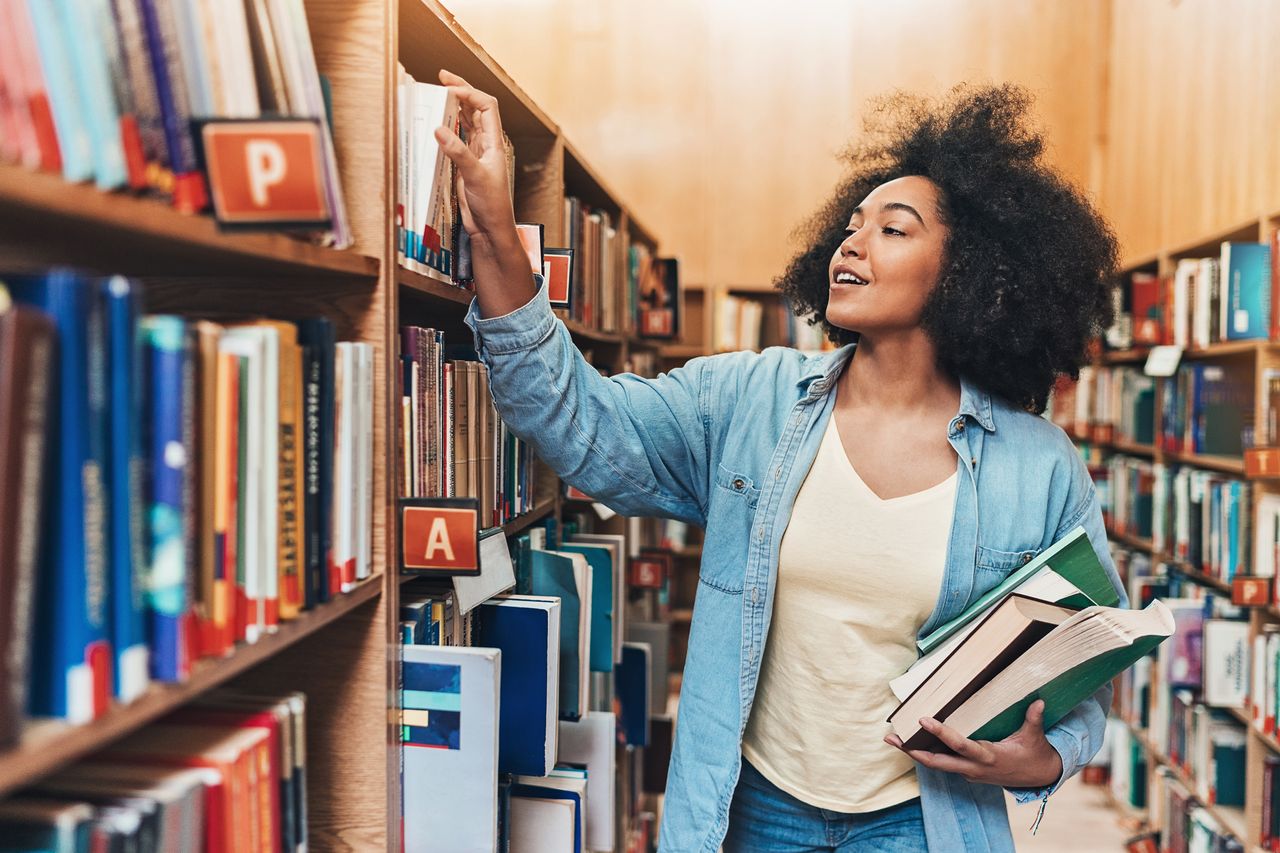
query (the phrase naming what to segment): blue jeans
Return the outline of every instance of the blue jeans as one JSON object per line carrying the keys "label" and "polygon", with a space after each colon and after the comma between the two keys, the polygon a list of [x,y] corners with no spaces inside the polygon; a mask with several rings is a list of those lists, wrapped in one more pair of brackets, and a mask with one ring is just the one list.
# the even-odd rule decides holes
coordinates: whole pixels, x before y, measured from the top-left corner
{"label": "blue jeans", "polygon": [[840,853],[923,853],[928,850],[919,798],[872,812],[847,814],[809,805],[782,791],[769,781],[743,758],[741,774],[731,804],[728,832],[723,844],[723,853],[817,853],[822,850]]}

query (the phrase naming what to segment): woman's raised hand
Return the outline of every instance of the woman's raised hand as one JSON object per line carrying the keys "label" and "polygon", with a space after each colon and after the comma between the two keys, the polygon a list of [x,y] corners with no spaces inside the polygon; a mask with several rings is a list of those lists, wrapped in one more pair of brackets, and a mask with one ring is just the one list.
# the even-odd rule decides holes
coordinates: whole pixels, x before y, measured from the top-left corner
{"label": "woman's raised hand", "polygon": [[476,90],[458,75],[442,70],[439,75],[440,82],[455,93],[458,100],[461,125],[467,138],[465,143],[451,128],[435,128],[435,139],[456,167],[458,200],[464,227],[471,239],[472,266],[482,315],[492,317],[508,313],[526,304],[535,293],[529,263],[516,232],[497,100],[493,96]]}

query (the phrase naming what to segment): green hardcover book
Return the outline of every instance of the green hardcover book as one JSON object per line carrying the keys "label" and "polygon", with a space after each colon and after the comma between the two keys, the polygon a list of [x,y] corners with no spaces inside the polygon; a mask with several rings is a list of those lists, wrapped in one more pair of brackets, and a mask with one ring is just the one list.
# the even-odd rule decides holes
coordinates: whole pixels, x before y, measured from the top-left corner
{"label": "green hardcover book", "polygon": [[1101,607],[1088,607],[1060,625],[996,675],[942,721],[971,739],[997,741],[1011,735],[1022,726],[1028,706],[1037,699],[1045,700],[1044,726],[1049,728],[1114,677],[1174,633],[1173,614],[1157,600],[1141,611]]}
{"label": "green hardcover book", "polygon": [[1119,604],[1119,595],[1098,558],[1083,528],[1077,527],[982,596],[961,614],[917,642],[922,656],[927,654],[982,615],[991,607],[1016,589],[1038,598],[1046,598],[1041,593],[1020,588],[1047,568],[1075,588],[1075,592],[1061,597],[1054,595],[1047,599],[1066,606],[1079,607],[1098,605],[1113,607]]}

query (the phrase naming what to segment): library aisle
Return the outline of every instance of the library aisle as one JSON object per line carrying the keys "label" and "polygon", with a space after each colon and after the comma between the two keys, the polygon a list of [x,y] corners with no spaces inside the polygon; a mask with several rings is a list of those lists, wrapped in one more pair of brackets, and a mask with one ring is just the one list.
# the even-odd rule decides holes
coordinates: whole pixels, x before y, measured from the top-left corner
{"label": "library aisle", "polygon": [[1033,836],[1031,829],[1038,807],[1034,805],[1016,806],[1010,796],[1006,796],[1012,832],[1017,850],[1021,853],[1116,853],[1125,849],[1125,841],[1134,833],[1114,806],[1104,786],[1086,785],[1078,775],[1071,779],[1051,798],[1039,827]]}

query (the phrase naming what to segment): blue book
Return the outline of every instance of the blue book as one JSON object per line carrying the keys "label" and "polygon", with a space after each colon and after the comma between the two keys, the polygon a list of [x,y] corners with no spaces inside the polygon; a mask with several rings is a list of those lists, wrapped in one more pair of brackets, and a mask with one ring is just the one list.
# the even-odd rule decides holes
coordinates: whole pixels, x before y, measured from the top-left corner
{"label": "blue book", "polygon": [[561,601],[560,644],[559,710],[561,718],[576,720],[586,711],[586,692],[583,686],[587,673],[586,646],[583,642],[583,607],[590,607],[590,601],[583,603],[572,557],[535,549],[531,554],[532,566],[531,582],[533,595],[559,597]]}
{"label": "blue book", "polygon": [[32,636],[35,651],[29,705],[32,715],[57,717],[76,723],[89,721],[105,711],[110,693],[112,657],[107,622],[108,581],[106,568],[107,496],[104,487],[106,435],[105,315],[100,290],[94,283],[66,270],[55,270],[43,276],[15,276],[5,279],[14,300],[46,312],[56,325],[59,345],[51,420],[49,502],[44,531],[45,565],[37,584],[36,616]]}
{"label": "blue book", "polygon": [[614,676],[615,694],[619,708],[619,720],[628,746],[648,746],[649,737],[650,683],[651,676],[650,647],[645,643],[625,642],[623,646],[622,662],[616,666]]}
{"label": "blue book", "polygon": [[1251,242],[1224,242],[1221,247],[1222,303],[1221,331],[1223,340],[1264,339],[1268,338],[1271,308],[1270,275],[1270,252],[1267,244]]}
{"label": "blue book", "polygon": [[90,138],[93,168],[97,186],[104,190],[116,189],[127,185],[128,175],[120,123],[120,111],[100,26],[114,26],[110,20],[103,21],[98,16],[99,6],[90,7],[79,0],[56,0],[63,36],[66,41],[79,97],[78,104]]}
{"label": "blue book", "polygon": [[612,556],[610,550],[602,546],[573,543],[564,543],[557,549],[563,552],[584,554],[592,571],[591,632],[591,645],[589,653],[590,672],[611,672],[613,668],[613,614],[614,594],[613,585],[614,577]]}
{"label": "blue book", "polygon": [[174,202],[176,208],[193,212],[203,208],[207,199],[202,177],[198,169],[196,149],[190,122],[192,116],[187,84],[180,61],[176,22],[172,5],[164,0],[139,0],[146,40],[162,118],[168,162],[174,176]]}
{"label": "blue book", "polygon": [[500,649],[502,654],[501,693],[503,700],[500,710],[498,767],[500,772],[544,776],[552,770],[558,753],[558,707],[560,636],[560,603],[552,598],[514,596],[494,599],[480,605],[475,612],[475,645]]}
{"label": "blue book", "polygon": [[108,557],[110,638],[114,652],[113,693],[118,700],[128,702],[142,694],[150,681],[143,595],[145,580],[146,555],[141,513],[134,511],[142,498],[143,447],[141,426],[142,362],[138,333],[139,295],[137,284],[122,276],[114,276],[101,283],[106,302],[107,373],[110,389],[108,408],[109,450],[107,458],[106,482],[109,510],[109,538]]}
{"label": "blue book", "polygon": [[77,182],[92,180],[94,175],[93,140],[81,106],[81,98],[77,88],[76,75],[62,21],[51,0],[17,0],[17,2],[27,2],[36,39],[39,57],[54,123],[62,164],[63,178]]}
{"label": "blue book", "polygon": [[169,682],[185,679],[189,669],[185,631],[189,595],[186,560],[187,525],[186,496],[189,471],[184,431],[192,416],[189,367],[191,360],[188,352],[185,320],[176,316],[146,316],[141,323],[148,381],[144,412],[146,435],[147,481],[145,500],[147,567],[146,602],[152,678]]}

